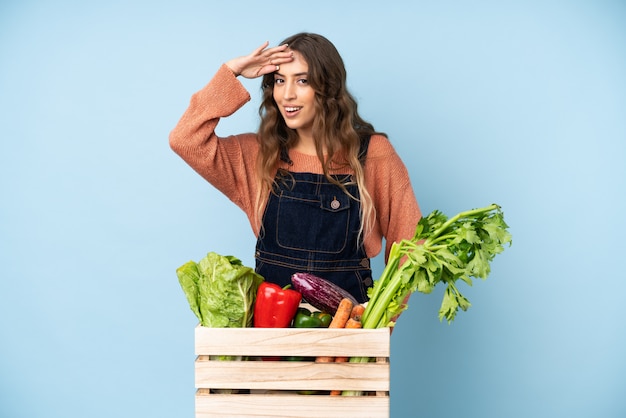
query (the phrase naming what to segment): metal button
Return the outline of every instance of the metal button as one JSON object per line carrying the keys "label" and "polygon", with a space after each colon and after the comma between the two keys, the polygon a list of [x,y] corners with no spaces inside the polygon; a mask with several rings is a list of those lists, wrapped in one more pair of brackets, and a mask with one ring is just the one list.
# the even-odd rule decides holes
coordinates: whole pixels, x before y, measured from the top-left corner
{"label": "metal button", "polygon": [[341,206],[341,203],[335,198],[333,198],[333,200],[330,205],[332,209],[336,210],[337,209]]}

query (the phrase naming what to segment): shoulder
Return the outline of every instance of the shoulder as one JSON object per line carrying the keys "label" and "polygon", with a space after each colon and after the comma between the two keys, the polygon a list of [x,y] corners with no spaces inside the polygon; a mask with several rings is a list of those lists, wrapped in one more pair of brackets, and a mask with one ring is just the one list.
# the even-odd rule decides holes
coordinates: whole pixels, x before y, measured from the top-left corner
{"label": "shoulder", "polygon": [[400,159],[398,155],[390,140],[386,136],[379,134],[375,134],[371,136],[368,149],[366,161],[371,160],[392,160]]}
{"label": "shoulder", "polygon": [[399,185],[403,188],[409,181],[408,171],[402,159],[396,151],[390,140],[384,135],[375,134],[371,137],[365,162],[365,168],[366,178],[371,182],[378,184],[388,184]]}

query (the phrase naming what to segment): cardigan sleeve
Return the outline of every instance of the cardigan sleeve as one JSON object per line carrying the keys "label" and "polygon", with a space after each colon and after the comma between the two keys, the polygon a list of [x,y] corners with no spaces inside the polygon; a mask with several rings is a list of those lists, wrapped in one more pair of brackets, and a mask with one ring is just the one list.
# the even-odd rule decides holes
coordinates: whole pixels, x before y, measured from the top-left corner
{"label": "cardigan sleeve", "polygon": [[255,181],[254,164],[258,150],[256,134],[245,134],[219,138],[215,133],[215,129],[221,117],[229,116],[250,100],[250,95],[226,65],[222,65],[213,78],[206,86],[191,97],[190,104],[169,136],[169,142],[172,149],[199,174],[241,208],[250,216],[257,185]]}
{"label": "cardigan sleeve", "polygon": [[381,250],[381,239],[385,238],[385,248],[384,259],[386,264],[393,243],[404,239],[411,239],[414,235],[417,224],[422,215],[419,205],[416,199],[406,167],[401,159],[392,146],[388,139],[382,136],[373,136],[368,153],[365,165],[366,169],[366,181],[376,209],[376,225],[366,242],[366,249],[368,256],[373,257]]}

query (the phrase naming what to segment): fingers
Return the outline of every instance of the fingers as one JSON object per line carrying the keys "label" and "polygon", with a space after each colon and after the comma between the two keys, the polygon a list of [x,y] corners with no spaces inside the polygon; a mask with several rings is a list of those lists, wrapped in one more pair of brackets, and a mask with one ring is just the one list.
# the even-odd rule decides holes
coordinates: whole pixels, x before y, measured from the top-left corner
{"label": "fingers", "polygon": [[265,42],[251,53],[249,55],[232,60],[227,63],[236,75],[241,75],[247,78],[254,78],[280,70],[280,65],[293,61],[293,52],[288,49],[288,45],[285,44],[274,47],[268,48],[269,42]]}
{"label": "fingers", "polygon": [[[261,67],[258,74],[261,75],[268,74],[279,70],[281,64],[287,63],[293,61],[293,51],[288,50],[288,44],[284,44],[275,47],[269,48],[258,49],[261,61],[260,62]],[[263,45],[267,48],[267,42]]]}
{"label": "fingers", "polygon": [[284,52],[288,49],[288,45],[287,44],[283,44],[278,46],[266,49],[265,52],[271,55],[284,53],[287,54],[290,52]]}
{"label": "fingers", "polygon": [[[260,49],[261,50],[257,49],[258,52],[263,64],[272,65],[279,65],[283,63],[289,62],[293,60],[293,52],[288,50],[288,45],[284,44],[276,47]],[[267,46],[267,43],[264,45]]]}
{"label": "fingers", "polygon": [[269,41],[267,41],[259,47],[254,50],[250,55],[253,56],[261,55],[268,46],[269,45]]}
{"label": "fingers", "polygon": [[277,66],[286,63],[293,61],[293,53],[291,52],[285,52],[287,53],[275,54],[271,56],[270,56],[267,62],[268,65],[273,65]]}
{"label": "fingers", "polygon": [[258,76],[262,76],[266,74],[269,74],[274,72],[279,71],[280,67],[279,65],[265,65],[260,68],[258,72]]}
{"label": "fingers", "polygon": [[269,42],[267,41],[253,51],[249,56],[254,58],[261,57],[269,57],[274,54],[284,52],[288,48],[287,44],[280,45],[275,47],[268,48]]}

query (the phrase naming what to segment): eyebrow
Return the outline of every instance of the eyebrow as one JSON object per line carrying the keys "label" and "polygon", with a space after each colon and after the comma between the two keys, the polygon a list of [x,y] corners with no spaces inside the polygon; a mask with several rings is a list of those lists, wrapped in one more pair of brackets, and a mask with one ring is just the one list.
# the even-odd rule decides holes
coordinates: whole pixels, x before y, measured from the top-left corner
{"label": "eyebrow", "polygon": [[[297,77],[300,76],[308,76],[308,72],[302,72],[298,73],[292,75]],[[273,74],[284,77],[285,75],[281,73],[277,72],[276,72]]]}

